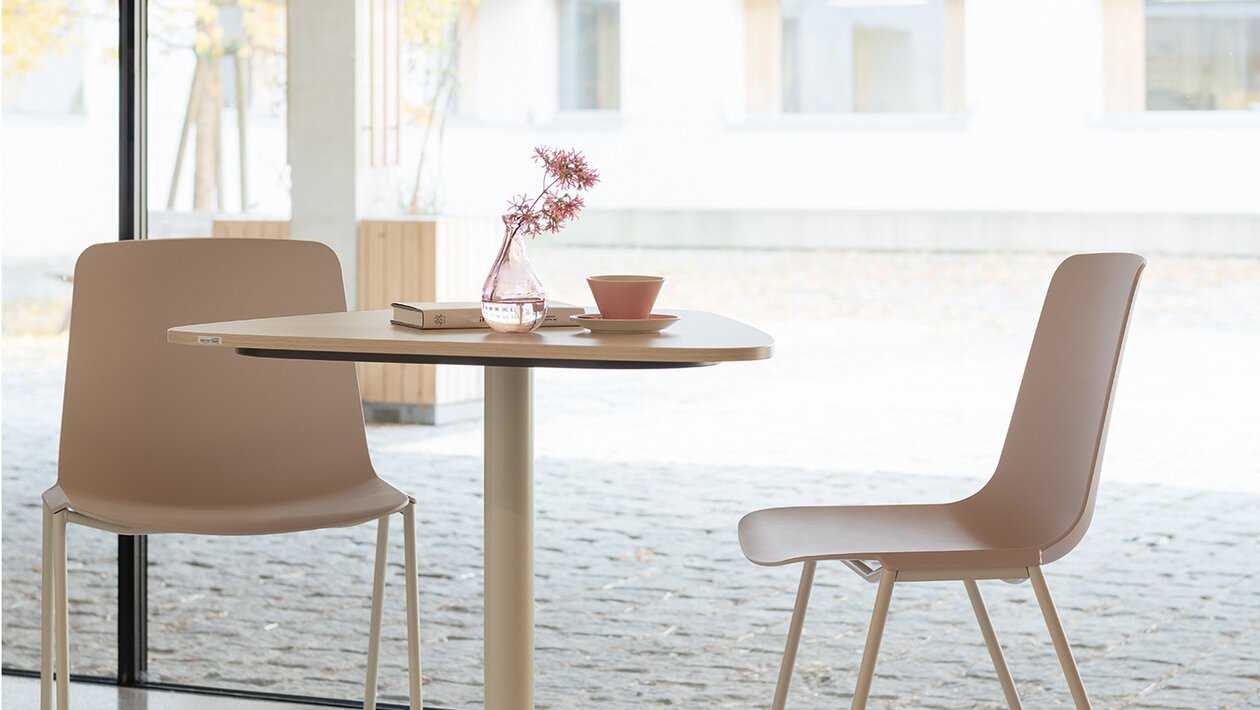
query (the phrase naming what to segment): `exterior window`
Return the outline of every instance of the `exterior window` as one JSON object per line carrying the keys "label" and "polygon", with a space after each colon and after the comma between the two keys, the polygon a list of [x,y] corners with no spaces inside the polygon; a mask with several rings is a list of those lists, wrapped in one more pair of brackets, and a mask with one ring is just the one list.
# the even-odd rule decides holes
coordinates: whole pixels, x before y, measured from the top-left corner
{"label": "exterior window", "polygon": [[909,112],[937,112],[945,110],[945,0],[782,0],[782,111],[788,113]]}
{"label": "exterior window", "polygon": [[745,18],[747,110],[752,114],[958,113],[965,110],[963,79],[964,25],[963,0],[744,0]]}
{"label": "exterior window", "polygon": [[1204,0],[1192,1],[1146,0],[1145,93],[1146,110],[1235,110],[1260,109],[1260,3],[1253,0]]}
{"label": "exterior window", "polygon": [[561,0],[560,13],[560,60],[559,105],[561,110],[618,110],[620,101],[620,67],[619,2],[615,0]]}

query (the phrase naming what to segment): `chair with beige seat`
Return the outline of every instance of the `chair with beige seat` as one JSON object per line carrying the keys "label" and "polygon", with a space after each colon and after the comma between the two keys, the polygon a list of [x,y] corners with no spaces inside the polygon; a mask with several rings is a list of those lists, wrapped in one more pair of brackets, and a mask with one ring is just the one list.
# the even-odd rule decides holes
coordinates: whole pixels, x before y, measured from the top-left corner
{"label": "chair with beige seat", "polygon": [[1060,265],[1049,286],[1001,456],[992,479],[977,493],[955,503],[929,505],[830,506],[763,509],[743,517],[738,528],[743,553],[755,564],[770,566],[804,563],[773,705],[776,710],[784,707],[817,561],[838,559],[869,581],[878,581],[878,590],[851,707],[865,708],[895,582],[963,580],[1010,708],[1022,707],[975,580],[1031,581],[1077,709],[1091,707],[1040,567],[1069,553],[1084,536],[1092,517],[1111,406],[1133,300],[1145,259],[1134,254],[1089,254],[1070,257]]}
{"label": "chair with beige seat", "polygon": [[345,362],[295,362],[241,357],[228,348],[168,345],[167,328],[183,324],[346,310],[340,264],[331,250],[318,243],[280,240],[180,239],[112,243],[94,246],[83,252],[76,267],[57,483],[44,494],[41,671],[41,708],[52,708],[55,658],[57,708],[67,710],[69,680],[66,575],[66,526],[75,523],[123,534],[260,535],[349,526],[377,520],[377,547],[369,633],[365,707],[375,707],[389,518],[401,512],[404,523],[410,706],[421,708],[414,500],[376,476],[369,457],[354,364]]}

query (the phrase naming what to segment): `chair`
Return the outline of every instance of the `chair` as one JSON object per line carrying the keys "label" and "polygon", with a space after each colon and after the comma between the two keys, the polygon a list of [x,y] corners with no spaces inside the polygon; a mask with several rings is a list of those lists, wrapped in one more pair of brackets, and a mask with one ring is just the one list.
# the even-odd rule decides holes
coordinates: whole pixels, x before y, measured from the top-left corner
{"label": "chair", "polygon": [[364,707],[375,708],[389,516],[401,512],[404,520],[410,704],[414,710],[421,708],[421,689],[414,500],[378,478],[370,462],[354,364],[345,362],[285,361],[243,357],[226,348],[167,344],[167,329],[175,325],[346,310],[339,260],[328,247],[314,242],[238,239],[175,239],[98,244],[84,251],[76,265],[57,483],[43,494],[41,709],[51,710],[55,659],[57,708],[68,708],[68,617],[66,587],[66,526],[75,523],[122,534],[264,535],[378,522]]}
{"label": "chair", "polygon": [[821,506],[764,509],[747,514],[739,523],[740,544],[749,561],[766,566],[804,563],[772,708],[784,708],[817,561],[838,559],[870,582],[878,581],[878,590],[852,703],[854,709],[865,708],[895,582],[960,580],[964,583],[1009,706],[1014,709],[1022,706],[975,580],[1031,581],[1077,709],[1091,707],[1040,567],[1069,553],[1083,537],[1092,517],[1111,404],[1134,296],[1145,259],[1134,254],[1091,254],[1068,257],[1055,272],[1044,303],[1002,453],[992,479],[974,495],[953,503],[933,505]]}

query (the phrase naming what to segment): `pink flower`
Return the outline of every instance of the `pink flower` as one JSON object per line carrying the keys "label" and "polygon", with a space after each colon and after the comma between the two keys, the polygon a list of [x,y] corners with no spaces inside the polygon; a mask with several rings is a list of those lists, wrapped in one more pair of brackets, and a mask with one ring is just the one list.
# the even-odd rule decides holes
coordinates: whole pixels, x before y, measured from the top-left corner
{"label": "pink flower", "polygon": [[573,189],[588,190],[599,182],[598,173],[589,167],[584,157],[579,151],[573,150],[568,151],[540,146],[534,150],[534,160],[544,165],[546,173],[549,177],[554,178],[559,188],[565,190]]}
{"label": "pink flower", "polygon": [[599,182],[599,174],[588,165],[584,156],[578,150],[565,150],[539,146],[534,149],[534,160],[544,167],[544,189],[532,201],[525,194],[509,199],[509,209],[503,217],[506,224],[513,227],[514,232],[534,237],[545,231],[556,234],[566,222],[576,220],[584,205],[583,198],[576,193],[588,190]]}

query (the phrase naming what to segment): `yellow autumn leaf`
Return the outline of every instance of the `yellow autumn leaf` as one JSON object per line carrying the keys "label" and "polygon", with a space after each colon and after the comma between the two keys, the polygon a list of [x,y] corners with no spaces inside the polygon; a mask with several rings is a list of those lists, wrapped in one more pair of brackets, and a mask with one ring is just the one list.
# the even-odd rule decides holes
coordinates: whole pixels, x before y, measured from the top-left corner
{"label": "yellow autumn leaf", "polygon": [[217,7],[210,2],[203,0],[196,6],[196,17],[198,21],[209,25],[218,23],[219,19],[219,12]]}
{"label": "yellow autumn leaf", "polygon": [[3,16],[2,21],[3,70],[4,76],[9,77],[42,69],[48,56],[64,53],[69,45],[78,41],[73,29],[78,17],[77,13],[70,12],[68,3],[63,0],[3,0],[2,7]]}

